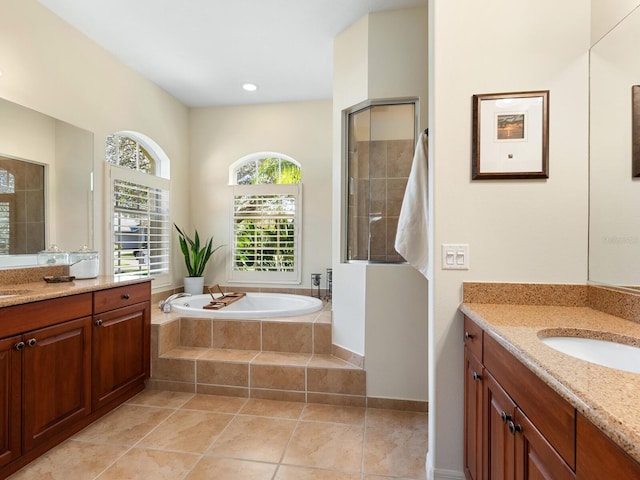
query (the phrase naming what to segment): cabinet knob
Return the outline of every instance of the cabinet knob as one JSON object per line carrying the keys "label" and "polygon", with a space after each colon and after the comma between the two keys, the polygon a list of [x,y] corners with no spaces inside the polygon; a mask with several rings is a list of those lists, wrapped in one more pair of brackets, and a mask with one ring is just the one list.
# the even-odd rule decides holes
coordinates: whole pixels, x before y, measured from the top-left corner
{"label": "cabinet knob", "polygon": [[508,424],[509,433],[514,434],[517,432],[521,432],[523,430],[522,429],[521,425],[515,424],[514,423],[514,422],[510,420]]}
{"label": "cabinet knob", "polygon": [[27,340],[27,343],[26,341],[27,346],[31,347],[35,346],[37,342],[35,338],[30,338],[32,339]]}
{"label": "cabinet knob", "polygon": [[503,423],[507,423],[507,421],[511,421],[513,417],[505,412],[503,410],[500,415]]}
{"label": "cabinet knob", "polygon": [[122,299],[128,300],[129,298],[130,300],[130,294],[128,293],[126,293],[122,295]]}
{"label": "cabinet knob", "polygon": [[481,381],[482,379],[482,375],[478,374],[477,372],[473,372],[472,376],[473,380],[477,381]]}
{"label": "cabinet knob", "polygon": [[473,339],[474,337],[475,336],[471,333],[466,331],[464,334],[464,338],[467,340]]}
{"label": "cabinet knob", "polygon": [[102,319],[98,319],[95,321],[95,325],[97,326],[101,326],[103,325],[103,321]]}
{"label": "cabinet knob", "polygon": [[25,347],[25,342],[21,341],[14,345],[14,349],[18,351],[20,351],[24,349]]}

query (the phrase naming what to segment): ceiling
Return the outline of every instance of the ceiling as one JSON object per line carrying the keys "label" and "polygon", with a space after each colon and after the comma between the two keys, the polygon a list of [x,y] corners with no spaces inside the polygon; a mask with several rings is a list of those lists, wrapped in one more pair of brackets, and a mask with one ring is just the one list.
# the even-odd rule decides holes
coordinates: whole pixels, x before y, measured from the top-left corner
{"label": "ceiling", "polygon": [[[170,93],[188,106],[229,105],[327,99],[332,97],[333,37],[370,12],[426,5],[427,0],[138,0],[38,0],[41,4],[96,42],[119,59]],[[240,87],[245,81],[258,84],[258,91],[248,93]]]}

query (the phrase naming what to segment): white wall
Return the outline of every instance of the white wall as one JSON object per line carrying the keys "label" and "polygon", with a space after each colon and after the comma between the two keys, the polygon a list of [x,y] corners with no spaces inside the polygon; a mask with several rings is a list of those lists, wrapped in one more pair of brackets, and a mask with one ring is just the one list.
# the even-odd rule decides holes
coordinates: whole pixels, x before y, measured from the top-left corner
{"label": "white wall", "polygon": [[[103,199],[103,183],[105,139],[108,134],[122,130],[138,131],[154,139],[164,150],[172,161],[172,192],[171,209],[173,218],[181,224],[189,221],[187,197],[188,127],[187,108],[167,93],[129,68],[43,7],[35,0],[0,0],[0,72],[0,97],[4,98],[62,120],[94,133],[94,162],[96,198]],[[95,207],[95,245],[101,252],[105,251],[105,222],[103,201],[97,201]],[[182,260],[176,255],[175,267],[180,268]],[[174,252],[178,253],[179,249],[175,241]],[[179,283],[183,280],[180,270]]]}
{"label": "white wall", "polygon": [[[194,108],[190,112],[190,178],[191,218],[201,235],[214,235],[214,243],[227,245],[216,253],[205,274],[207,283],[227,284],[227,263],[230,259],[230,242],[231,188],[229,184],[229,166],[239,159],[254,152],[273,151],[288,155],[301,163],[303,192],[302,255],[302,286],[310,287],[310,273],[322,273],[321,286],[325,288],[326,270],[331,264],[331,100],[227,107]],[[297,288],[301,285],[282,285]],[[277,287],[268,283],[267,287]]]}
{"label": "white wall", "polygon": [[625,16],[639,5],[637,0],[617,0],[612,2],[611,0],[591,0],[591,43],[595,44]]}
{"label": "white wall", "polygon": [[416,97],[420,98],[419,129],[426,127],[427,97],[427,8],[414,8],[381,12],[368,15],[337,36],[334,42],[333,186],[333,258],[334,280],[333,309],[333,340],[335,344],[364,356],[367,375],[367,395],[373,397],[427,401],[427,293],[426,280],[406,265],[367,265],[363,263],[342,264],[341,244],[343,231],[342,222],[346,213],[342,204],[345,172],[342,156],[342,111],[369,99]]}
{"label": "white wall", "polygon": [[345,170],[342,160],[342,111],[367,99],[369,78],[368,52],[369,18],[364,17],[339,34],[334,41],[333,105],[332,158],[332,257],[333,279],[333,343],[360,355],[364,355],[365,317],[365,299],[366,267],[362,264],[354,264],[350,265],[342,263],[341,247],[343,231],[342,220],[347,215],[341,200],[345,196],[343,177]]}
{"label": "white wall", "polygon": [[[589,5],[581,0],[526,2],[491,0],[481,3],[459,0],[432,0],[430,4],[430,154],[433,185],[434,278],[430,285],[429,455],[428,462],[429,478],[462,478],[463,434],[463,366],[462,317],[458,312],[463,281],[584,283],[587,278],[588,150],[588,53],[590,33]],[[549,180],[531,180],[471,181],[471,96],[477,94],[550,89]],[[469,243],[471,267],[469,271],[444,271],[440,269],[440,246],[444,243]]]}

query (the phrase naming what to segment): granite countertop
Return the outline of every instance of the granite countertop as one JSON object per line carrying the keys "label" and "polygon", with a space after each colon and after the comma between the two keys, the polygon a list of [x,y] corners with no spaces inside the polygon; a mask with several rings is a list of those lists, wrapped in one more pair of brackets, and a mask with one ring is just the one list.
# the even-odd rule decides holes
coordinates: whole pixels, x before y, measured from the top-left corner
{"label": "granite countertop", "polygon": [[73,295],[121,286],[140,283],[150,281],[150,278],[138,279],[128,279],[124,280],[111,276],[99,276],[92,279],[76,279],[70,282],[48,283],[43,280],[20,283],[0,284],[0,308],[15,305]]}
{"label": "granite countertop", "polygon": [[581,336],[621,341],[640,346],[640,323],[627,320],[587,307],[548,306],[499,304],[463,303],[459,309],[475,322],[556,391],[589,420],[603,431],[632,457],[640,462],[640,375],[606,367],[580,360],[552,349],[539,340],[539,336],[556,335],[581,329]]}

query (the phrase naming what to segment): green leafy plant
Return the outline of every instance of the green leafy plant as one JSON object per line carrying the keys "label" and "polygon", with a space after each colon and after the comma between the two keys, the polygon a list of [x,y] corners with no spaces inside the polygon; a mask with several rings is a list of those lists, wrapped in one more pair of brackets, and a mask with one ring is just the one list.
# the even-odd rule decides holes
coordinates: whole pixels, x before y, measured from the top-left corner
{"label": "green leafy plant", "polygon": [[222,245],[213,248],[213,236],[201,245],[200,238],[196,228],[193,240],[183,232],[178,226],[174,224],[179,236],[180,247],[184,257],[189,277],[202,277],[207,263],[215,251],[222,247]]}

